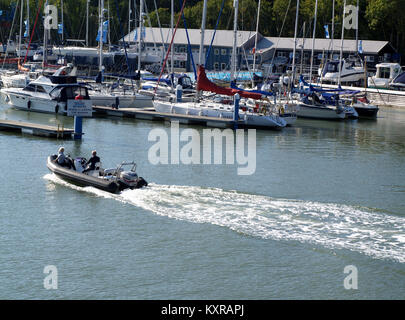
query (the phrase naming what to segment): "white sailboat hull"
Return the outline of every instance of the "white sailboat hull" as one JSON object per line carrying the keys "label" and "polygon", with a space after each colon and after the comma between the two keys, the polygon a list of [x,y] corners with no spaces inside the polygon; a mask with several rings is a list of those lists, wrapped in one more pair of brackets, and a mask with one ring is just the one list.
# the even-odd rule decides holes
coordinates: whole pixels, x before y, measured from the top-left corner
{"label": "white sailboat hull", "polygon": [[[233,119],[234,115],[233,106],[227,106],[222,109],[213,108],[203,104],[195,103],[174,103],[159,101],[153,101],[154,108],[158,112],[190,115],[226,119]],[[266,115],[250,113],[240,112],[239,115],[239,119],[243,120],[246,126],[269,128],[282,128],[286,126],[286,121],[279,117],[274,115]]]}
{"label": "white sailboat hull", "polygon": [[123,108],[149,108],[153,107],[152,96],[143,95],[139,94],[127,95],[119,95],[90,93],[90,97],[92,104],[96,106],[117,107],[118,102],[118,107]]}

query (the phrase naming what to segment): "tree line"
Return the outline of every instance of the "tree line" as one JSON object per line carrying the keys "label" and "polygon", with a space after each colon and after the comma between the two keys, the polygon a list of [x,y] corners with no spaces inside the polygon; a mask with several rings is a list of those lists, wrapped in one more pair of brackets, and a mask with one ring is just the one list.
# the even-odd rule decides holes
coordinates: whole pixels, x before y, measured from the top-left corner
{"label": "tree line", "polygon": [[[359,0],[359,38],[373,40],[388,40],[401,53],[405,53],[405,21],[402,17],[402,10],[405,6],[405,0]],[[294,35],[296,0],[261,0],[259,32],[265,36],[277,36],[290,37]],[[111,43],[116,43],[122,36],[127,34],[129,29],[129,7],[132,6],[131,23],[132,31],[139,23],[139,0],[104,0],[105,8],[109,10]],[[64,0],[64,25],[65,39],[85,39],[86,31],[86,0]],[[218,21],[218,29],[232,29],[234,12],[233,5],[233,0],[208,0],[206,29],[214,29]],[[171,18],[171,0],[146,0],[146,9],[150,17],[144,21],[147,27],[150,22],[153,27],[158,27],[158,18],[162,27],[169,27]],[[258,0],[239,0],[238,29],[252,31],[256,28]],[[10,21],[4,21],[5,12],[9,11],[11,6],[21,2],[16,0],[0,0],[0,10],[4,12],[0,17],[0,41],[4,42],[10,34],[14,38],[19,31],[19,14],[18,12],[12,30]],[[306,24],[305,37],[312,37],[314,17],[315,0],[301,0],[299,15],[299,37],[303,36],[303,24]],[[329,24],[329,33],[332,29],[332,7],[333,0],[319,0],[316,30],[316,37],[325,38],[324,26]],[[184,14],[188,28],[201,28],[203,0],[186,0]],[[98,8],[99,0],[89,0],[89,33],[90,45],[96,45],[96,38],[98,30]],[[340,39],[344,0],[335,0],[334,29],[334,37]],[[46,0],[30,0],[30,24],[32,28],[38,9]],[[174,22],[178,19],[183,0],[174,0]],[[33,39],[39,41],[42,37],[42,23],[39,23]],[[345,30],[345,39],[355,39],[355,30]],[[53,4],[60,10],[62,0],[48,0],[49,4]],[[54,42],[62,41],[60,36],[54,30],[52,38]],[[356,5],[357,0],[346,0],[347,4]],[[179,27],[184,27],[182,19]],[[223,5],[220,20],[218,17]]]}

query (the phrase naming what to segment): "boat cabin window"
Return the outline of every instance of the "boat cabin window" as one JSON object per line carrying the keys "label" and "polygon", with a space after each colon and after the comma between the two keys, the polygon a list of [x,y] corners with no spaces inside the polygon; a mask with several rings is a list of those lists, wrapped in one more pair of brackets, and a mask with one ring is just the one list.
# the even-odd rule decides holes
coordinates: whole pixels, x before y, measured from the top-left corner
{"label": "boat cabin window", "polygon": [[190,88],[192,87],[192,83],[190,78],[186,76],[184,77],[179,78],[179,80],[180,84],[184,87],[182,88]]}
{"label": "boat cabin window", "polygon": [[379,78],[388,79],[390,78],[390,74],[391,72],[390,68],[386,67],[381,67],[379,71],[380,75],[379,73]]}
{"label": "boat cabin window", "polygon": [[339,71],[339,62],[329,62],[326,64],[326,68],[325,68],[327,73],[334,73]]}
{"label": "boat cabin window", "polygon": [[30,84],[28,85],[22,90],[32,92],[37,92],[46,93],[45,89],[41,86],[33,84]]}

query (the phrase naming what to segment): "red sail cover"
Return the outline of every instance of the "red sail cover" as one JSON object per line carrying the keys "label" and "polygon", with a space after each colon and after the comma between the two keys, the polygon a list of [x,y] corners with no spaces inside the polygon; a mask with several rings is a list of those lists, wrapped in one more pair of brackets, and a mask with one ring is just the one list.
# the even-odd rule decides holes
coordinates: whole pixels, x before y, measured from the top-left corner
{"label": "red sail cover", "polygon": [[231,96],[233,96],[238,93],[241,97],[248,98],[250,98],[258,100],[262,98],[262,95],[258,93],[252,93],[245,91],[236,89],[228,88],[221,87],[212,82],[207,78],[204,67],[200,65],[199,68],[197,76],[197,86],[198,90],[213,92],[219,94]]}

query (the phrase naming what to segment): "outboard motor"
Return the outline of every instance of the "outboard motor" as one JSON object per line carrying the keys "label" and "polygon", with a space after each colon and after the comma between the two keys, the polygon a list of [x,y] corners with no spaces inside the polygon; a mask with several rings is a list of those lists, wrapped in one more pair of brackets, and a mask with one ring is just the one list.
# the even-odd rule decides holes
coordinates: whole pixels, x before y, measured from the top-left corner
{"label": "outboard motor", "polygon": [[147,186],[147,182],[141,177],[137,177],[139,176],[133,171],[122,171],[121,173],[120,171],[118,178],[118,182],[120,190],[123,190],[128,188],[133,189],[142,188],[143,186]]}

